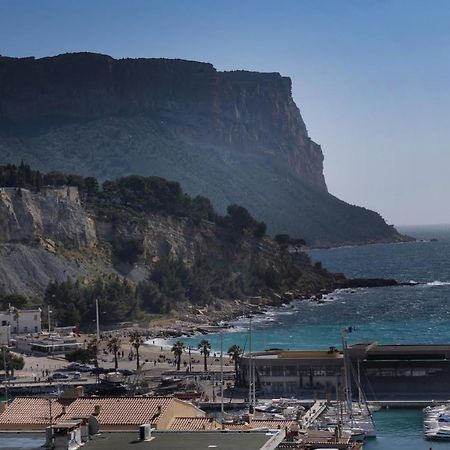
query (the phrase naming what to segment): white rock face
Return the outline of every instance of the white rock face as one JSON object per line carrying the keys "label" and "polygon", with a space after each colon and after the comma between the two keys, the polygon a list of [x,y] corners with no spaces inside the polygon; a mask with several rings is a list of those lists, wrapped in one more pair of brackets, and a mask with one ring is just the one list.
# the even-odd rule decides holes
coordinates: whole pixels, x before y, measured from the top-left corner
{"label": "white rock face", "polygon": [[50,239],[71,247],[93,247],[96,243],[95,222],[81,206],[77,188],[71,187],[61,188],[44,188],[37,194],[24,189],[10,188],[0,188],[0,242],[21,242],[38,241],[42,239]]}
{"label": "white rock face", "polygon": [[79,264],[75,261],[71,261],[50,252],[39,245],[29,245],[17,243],[0,243],[0,293],[20,293],[31,298],[44,292],[48,284],[52,281],[62,282],[69,278],[74,279],[89,276],[89,268]]}

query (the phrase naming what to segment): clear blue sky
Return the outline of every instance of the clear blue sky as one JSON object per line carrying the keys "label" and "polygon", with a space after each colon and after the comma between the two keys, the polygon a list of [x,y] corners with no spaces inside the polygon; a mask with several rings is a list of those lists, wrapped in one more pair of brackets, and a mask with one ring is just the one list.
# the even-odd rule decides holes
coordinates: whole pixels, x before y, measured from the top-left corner
{"label": "clear blue sky", "polygon": [[300,108],[312,138],[322,145],[325,156],[325,173],[330,191],[344,200],[378,210],[390,224],[450,223],[450,34],[450,1],[442,0],[290,0],[203,1],[137,0],[118,1],[72,0],[0,0],[0,53],[9,56],[44,56],[77,51],[101,52],[116,57],[169,57],[212,62],[219,70],[234,69],[279,72],[292,78],[294,98]]}

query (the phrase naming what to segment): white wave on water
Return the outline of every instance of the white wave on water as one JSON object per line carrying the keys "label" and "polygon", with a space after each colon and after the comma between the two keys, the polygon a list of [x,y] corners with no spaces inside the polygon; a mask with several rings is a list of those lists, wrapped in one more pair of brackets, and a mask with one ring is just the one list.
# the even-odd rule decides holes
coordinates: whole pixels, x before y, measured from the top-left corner
{"label": "white wave on water", "polygon": [[434,280],[436,281],[426,283],[425,285],[428,286],[432,286],[430,287],[437,286],[448,286],[450,285],[450,281],[444,281]]}
{"label": "white wave on water", "polygon": [[169,350],[172,348],[173,344],[173,339],[167,338],[153,338],[148,340],[143,344],[159,347],[160,347],[164,350]]}

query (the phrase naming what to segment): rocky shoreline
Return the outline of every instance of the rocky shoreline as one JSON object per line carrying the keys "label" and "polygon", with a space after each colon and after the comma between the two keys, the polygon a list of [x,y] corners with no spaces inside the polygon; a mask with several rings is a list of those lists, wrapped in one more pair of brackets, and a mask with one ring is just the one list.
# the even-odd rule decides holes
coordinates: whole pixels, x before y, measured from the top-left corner
{"label": "rocky shoreline", "polygon": [[178,315],[155,321],[150,327],[140,330],[151,339],[170,339],[200,335],[206,335],[230,329],[232,326],[227,322],[249,315],[257,315],[266,313],[271,308],[282,308],[295,300],[322,302],[323,297],[343,289],[353,289],[387,287],[407,285],[413,286],[417,284],[411,282],[401,283],[393,279],[370,278],[366,279],[359,278],[353,279],[348,279],[344,277],[336,279],[331,289],[323,289],[305,294],[294,292],[272,295],[272,298],[254,297],[238,300],[221,300],[222,309],[216,310],[199,309],[188,313],[184,312],[182,317]]}

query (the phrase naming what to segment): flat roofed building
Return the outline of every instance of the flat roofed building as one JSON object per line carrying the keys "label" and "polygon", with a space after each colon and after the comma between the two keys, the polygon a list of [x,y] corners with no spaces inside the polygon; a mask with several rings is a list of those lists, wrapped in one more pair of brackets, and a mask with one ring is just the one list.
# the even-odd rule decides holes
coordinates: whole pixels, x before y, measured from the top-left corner
{"label": "flat roofed building", "polygon": [[[309,351],[291,351],[277,350],[252,353],[252,363],[255,368],[256,384],[266,395],[281,396],[299,396],[312,393],[325,395],[333,394],[336,390],[336,384],[342,372],[343,364],[343,355],[333,347],[326,351],[313,350]],[[240,360],[244,383],[248,385],[249,354],[245,354]]]}
{"label": "flat roofed building", "polygon": [[158,430],[168,430],[177,417],[188,418],[204,417],[205,413],[190,403],[171,397],[90,397],[47,399],[38,397],[18,397],[10,404],[0,416],[0,430],[43,430],[52,422],[65,422],[81,417],[95,416],[98,421],[102,431],[120,431],[137,430],[142,423],[149,423]]}
{"label": "flat roofed building", "polygon": [[146,449],[151,450],[195,450],[206,449],[237,450],[241,449],[250,450],[275,450],[283,440],[285,436],[284,430],[279,430],[268,433],[267,431],[217,431],[180,432],[166,431],[160,431],[152,432],[150,438],[146,440],[137,440],[137,433],[103,433],[99,436],[94,436],[92,440],[86,443],[82,448],[86,450],[120,450],[135,449],[142,450]]}
{"label": "flat roofed building", "polygon": [[83,347],[83,343],[79,342],[73,337],[67,337],[55,336],[20,336],[15,339],[16,348],[19,352],[26,353],[32,353],[36,355],[64,355],[78,349]]}
{"label": "flat roofed building", "polygon": [[[347,351],[348,371],[352,386],[353,398],[358,398],[358,384],[368,399],[379,400],[384,399],[429,400],[450,398],[450,345],[445,344],[427,345],[380,345],[375,342],[350,345]],[[344,360],[342,353],[331,347],[329,351],[288,351],[278,350],[252,353],[252,359],[255,369],[256,385],[265,395],[305,397],[309,395],[325,398],[335,398],[336,388],[343,386]],[[249,354],[242,357],[241,366],[244,383],[248,383]]]}
{"label": "flat roofed building", "polygon": [[[439,344],[433,345],[379,345],[375,343],[351,345],[348,350],[349,358],[352,363],[353,371],[368,399],[450,399],[450,345]],[[353,380],[354,390],[357,390],[357,383]]]}
{"label": "flat roofed building", "polygon": [[41,309],[21,309],[11,308],[5,311],[0,311],[0,327],[5,328],[9,328],[10,335],[31,334],[36,334],[41,333]]}

